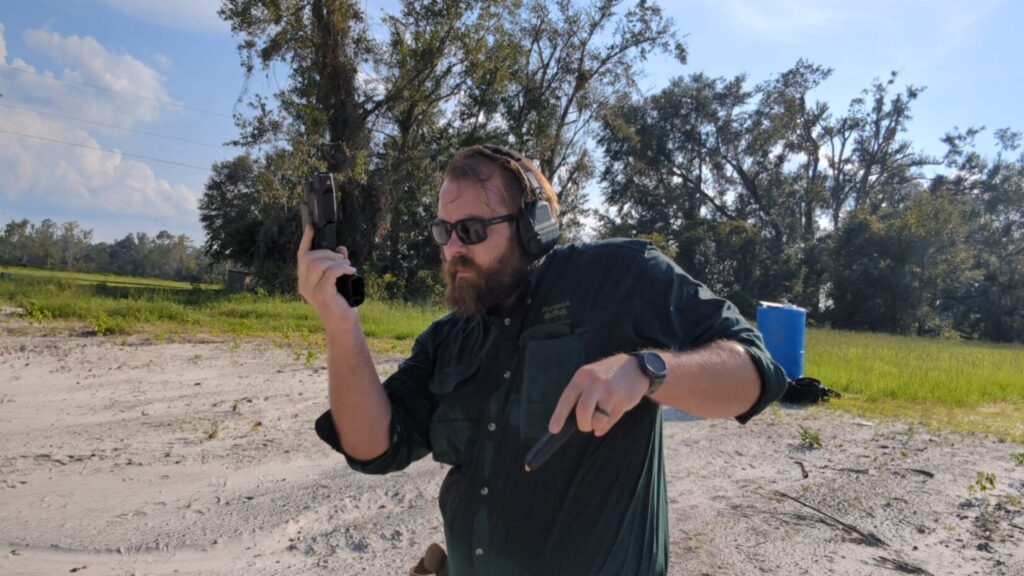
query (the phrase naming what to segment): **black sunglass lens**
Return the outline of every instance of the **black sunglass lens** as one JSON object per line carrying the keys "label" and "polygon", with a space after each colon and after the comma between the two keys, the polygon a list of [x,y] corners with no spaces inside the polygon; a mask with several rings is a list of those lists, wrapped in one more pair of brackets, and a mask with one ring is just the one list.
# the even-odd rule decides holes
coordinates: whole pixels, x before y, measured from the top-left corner
{"label": "black sunglass lens", "polygon": [[442,245],[446,245],[450,239],[451,233],[451,229],[447,223],[443,222],[436,222],[431,224],[431,233],[435,243]]}
{"label": "black sunglass lens", "polygon": [[487,239],[486,224],[479,220],[463,220],[455,224],[457,233],[461,241],[468,245],[477,244]]}

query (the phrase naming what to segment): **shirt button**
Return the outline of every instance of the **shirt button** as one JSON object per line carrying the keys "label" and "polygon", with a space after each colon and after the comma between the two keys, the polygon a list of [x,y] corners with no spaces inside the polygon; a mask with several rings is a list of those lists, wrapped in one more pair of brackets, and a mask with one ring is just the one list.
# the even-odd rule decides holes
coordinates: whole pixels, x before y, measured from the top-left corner
{"label": "shirt button", "polygon": [[478,557],[482,557],[484,553],[483,549],[481,548],[477,548],[475,551],[475,555]]}
{"label": "shirt button", "polygon": [[504,318],[504,323],[506,326],[510,325],[511,321],[511,319],[509,318]]}
{"label": "shirt button", "polygon": [[490,422],[487,427],[489,431],[493,431],[492,432],[496,430],[496,425],[494,422]]}
{"label": "shirt button", "polygon": [[488,493],[488,489],[486,486],[482,488],[480,492],[481,495],[486,496]]}
{"label": "shirt button", "polygon": [[527,304],[531,304],[532,302],[532,298],[529,298],[526,300]]}
{"label": "shirt button", "polygon": [[510,378],[511,372],[509,371],[505,371],[503,375],[505,379],[506,379]]}

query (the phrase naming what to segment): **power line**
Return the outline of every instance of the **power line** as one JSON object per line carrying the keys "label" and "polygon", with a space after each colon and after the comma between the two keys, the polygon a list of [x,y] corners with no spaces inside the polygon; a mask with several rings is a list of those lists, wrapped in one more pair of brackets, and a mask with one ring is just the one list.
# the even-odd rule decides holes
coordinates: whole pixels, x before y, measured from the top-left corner
{"label": "power line", "polygon": [[115,89],[58,77],[47,75],[39,72],[18,68],[5,64],[0,64],[0,68],[14,71],[26,74],[30,74],[53,80],[110,92],[124,95],[165,105],[202,113],[225,118],[233,119],[232,116],[216,112],[187,106],[183,104],[119,90]]}
{"label": "power line", "polygon": [[21,111],[26,111],[38,114],[60,118],[72,121],[90,124],[99,126],[124,130],[136,133],[194,144],[217,149],[222,149],[233,148],[228,146],[212,144],[179,137],[152,132],[140,130],[129,127],[93,121],[75,117],[45,111],[29,107],[23,107],[6,104],[0,102],[0,106]]}
{"label": "power line", "polygon": [[0,128],[0,133],[5,133],[23,137],[72,146],[93,150],[116,153],[126,156],[179,166],[210,172],[213,172],[210,168],[142,155],[125,152],[119,150],[87,145],[55,139],[12,131],[7,130]]}

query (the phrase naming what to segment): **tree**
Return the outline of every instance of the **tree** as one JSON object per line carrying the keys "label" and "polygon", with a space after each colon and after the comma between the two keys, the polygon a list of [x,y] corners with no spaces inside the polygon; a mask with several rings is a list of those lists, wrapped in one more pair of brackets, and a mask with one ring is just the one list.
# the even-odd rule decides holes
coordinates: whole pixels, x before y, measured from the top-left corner
{"label": "tree", "polygon": [[[622,99],[603,117],[600,141],[607,160],[602,176],[605,200],[636,227],[630,232],[667,234],[679,248],[678,262],[714,286],[742,286],[742,293],[729,289],[742,302],[755,303],[758,298],[804,300],[802,257],[816,236],[816,220],[821,198],[821,177],[815,167],[817,156],[806,135],[828,111],[823,104],[808,105],[807,96],[831,71],[802,61],[776,78],[747,90],[745,77],[712,79],[702,74],[675,79],[664,90],[639,102]],[[715,276],[728,271],[736,277]],[[725,258],[729,263],[714,263]]]}
{"label": "tree", "polygon": [[62,224],[59,240],[61,255],[60,259],[62,268],[68,270],[78,270],[84,265],[81,261],[85,256],[92,239],[93,230],[82,230],[77,221],[69,221]]}
{"label": "tree", "polygon": [[[242,40],[239,46],[246,75],[269,70],[279,62],[290,68],[290,85],[274,94],[278,107],[273,112],[261,96],[250,102],[256,112],[251,118],[239,116],[240,143],[252,146],[286,143],[287,153],[279,149],[274,153],[291,155],[292,182],[300,180],[316,167],[336,174],[342,215],[338,240],[349,247],[354,258],[372,262],[382,232],[386,232],[394,198],[387,169],[406,158],[422,156],[423,150],[412,142],[442,103],[455,96],[461,62],[457,53],[474,17],[496,18],[489,8],[498,4],[462,1],[404,2],[402,15],[388,18],[392,50],[387,51],[371,36],[359,3],[345,0],[225,0],[219,12]],[[373,148],[399,127],[397,158],[381,160]],[[290,207],[299,201],[299,188],[290,191]]]}
{"label": "tree", "polygon": [[570,239],[581,215],[578,190],[594,171],[585,143],[592,119],[616,91],[632,88],[633,65],[653,50],[668,47],[670,26],[657,7],[642,1],[619,16],[621,0],[606,0],[582,7],[565,0],[552,8],[541,2],[403,1],[400,12],[383,17],[387,39],[373,38],[358,3],[340,0],[226,0],[219,11],[239,37],[243,67],[249,77],[282,64],[289,69],[290,83],[269,98],[259,95],[248,98],[251,116],[237,116],[240,143],[274,158],[282,170],[259,178],[263,191],[281,201],[280,218],[294,217],[301,179],[317,168],[335,173],[342,215],[339,239],[368,273],[401,277],[406,286],[421,285],[421,268],[438,260],[426,234],[441,169],[455,149],[474,142],[493,141],[521,149],[551,175],[561,196],[563,221]]}
{"label": "tree", "polygon": [[[789,300],[809,308],[814,316],[823,315],[832,237],[849,212],[860,206],[871,216],[901,207],[921,176],[920,168],[933,161],[912,151],[909,143],[899,139],[909,119],[909,104],[921,90],[910,86],[905,93],[888,99],[895,75],[886,83],[875,82],[865,94],[871,96],[870,107],[863,97],[854,99],[847,114],[835,119],[826,104],[811,100],[811,92],[830,77],[831,70],[800,59],[791,69],[748,89],[746,76],[713,79],[701,74],[673,79],[665,89],[641,100],[621,97],[602,119],[599,141],[607,161],[601,176],[606,203],[618,212],[603,219],[618,224],[603,231],[633,234],[654,233],[667,236],[678,249],[677,262],[713,286],[721,286],[749,314],[758,299]],[[822,226],[831,215],[832,227]]]}
{"label": "tree", "polygon": [[847,114],[835,119],[826,118],[821,129],[830,178],[826,188],[833,229],[839,227],[842,217],[852,209],[863,208],[873,215],[899,206],[910,183],[921,180],[920,168],[938,164],[937,160],[913,151],[911,142],[902,138],[911,119],[910,105],[923,91],[922,87],[906,86],[903,92],[889,97],[897,78],[896,72],[892,72],[886,82],[876,81],[857,98],[852,100]]}
{"label": "tree", "polygon": [[145,271],[143,261],[143,247],[148,241],[147,236],[143,233],[129,234],[110,245],[109,260],[112,266],[112,272],[123,275],[142,276]]}
{"label": "tree", "polygon": [[30,234],[31,223],[27,218],[18,221],[12,220],[5,225],[3,233],[0,237],[0,263],[11,265],[28,266]]}
{"label": "tree", "polygon": [[265,217],[260,210],[263,194],[257,183],[257,166],[248,155],[241,155],[231,160],[215,163],[212,168],[212,173],[205,185],[205,192],[199,203],[200,221],[206,234],[206,241],[203,247],[204,253],[216,261],[233,262],[240,266],[252,266],[256,257],[256,246]]}
{"label": "tree", "polygon": [[831,295],[834,301],[833,321],[836,326],[925,335],[941,335],[955,331],[958,302],[966,288],[976,282],[978,276],[973,267],[973,255],[967,240],[971,225],[967,199],[952,194],[943,186],[924,188],[919,186],[904,205],[880,218],[863,207],[843,223],[834,245],[834,265],[831,275]]}
{"label": "tree", "polygon": [[45,218],[38,227],[26,219],[9,222],[0,234],[0,264],[37,267],[86,272],[103,272],[191,281],[219,281],[223,279],[210,272],[209,263],[186,235],[175,236],[166,231],[160,231],[153,239],[144,233],[129,234],[114,243],[92,243],[93,230],[83,229],[76,220],[59,223]]}
{"label": "tree", "polygon": [[596,163],[588,147],[596,120],[617,96],[637,93],[636,79],[638,66],[652,53],[674,49],[676,58],[685,64],[686,48],[675,40],[671,22],[654,3],[641,2],[619,14],[624,3],[620,0],[601,0],[585,6],[568,0],[553,2],[533,0],[526,3],[523,9],[509,15],[511,23],[506,28],[513,34],[504,47],[505,58],[489,65],[503,69],[484,75],[489,80],[468,98],[461,116],[475,119],[467,137],[472,141],[498,138],[536,159],[539,167],[550,179],[559,196],[562,213],[562,226],[567,239],[577,239],[582,231],[583,207],[581,189],[596,173]]}
{"label": "tree", "polygon": [[999,151],[991,161],[984,158],[974,150],[974,139],[984,128],[969,128],[963,132],[955,129],[945,136],[944,141],[949,148],[944,160],[952,172],[951,176],[938,178],[933,183],[933,187],[962,199],[969,207],[967,213],[971,223],[968,239],[973,260],[973,275],[959,292],[947,297],[955,308],[957,329],[968,335],[998,341],[1024,341],[1024,221],[1024,153],[1013,158],[1020,148],[1021,134],[1004,127],[994,132]]}

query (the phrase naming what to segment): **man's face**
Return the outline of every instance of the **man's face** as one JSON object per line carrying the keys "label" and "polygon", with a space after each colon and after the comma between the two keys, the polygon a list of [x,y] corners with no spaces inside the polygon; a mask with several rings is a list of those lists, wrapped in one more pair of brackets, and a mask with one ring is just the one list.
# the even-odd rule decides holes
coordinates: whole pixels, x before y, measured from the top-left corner
{"label": "man's face", "polygon": [[[467,245],[453,232],[447,245],[442,247],[443,273],[446,287],[445,302],[456,313],[467,315],[481,314],[512,296],[527,274],[527,261],[517,241],[514,222],[501,222],[487,227],[487,239],[477,244]],[[445,181],[440,189],[438,217],[450,223],[469,217],[490,218],[516,212],[507,207],[497,183],[493,180],[483,184],[471,181]]]}

